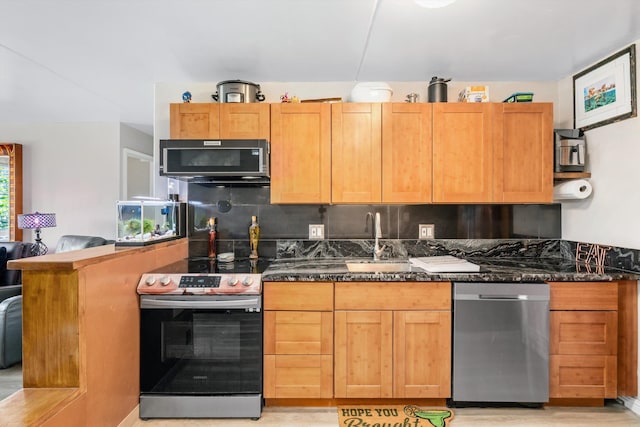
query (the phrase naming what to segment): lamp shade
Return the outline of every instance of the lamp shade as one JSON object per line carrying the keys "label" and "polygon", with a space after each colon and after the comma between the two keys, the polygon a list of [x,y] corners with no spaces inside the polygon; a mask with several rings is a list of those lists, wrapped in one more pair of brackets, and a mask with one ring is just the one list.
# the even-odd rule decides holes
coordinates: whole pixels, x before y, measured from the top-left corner
{"label": "lamp shade", "polygon": [[17,220],[18,218],[18,228],[23,229],[34,229],[56,227],[56,213],[44,213],[34,212],[36,213],[24,214],[19,214]]}

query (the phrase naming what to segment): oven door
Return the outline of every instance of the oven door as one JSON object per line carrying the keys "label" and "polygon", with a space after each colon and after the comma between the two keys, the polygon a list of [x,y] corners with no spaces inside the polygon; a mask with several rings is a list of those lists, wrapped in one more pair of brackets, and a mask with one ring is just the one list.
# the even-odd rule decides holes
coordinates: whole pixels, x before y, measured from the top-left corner
{"label": "oven door", "polygon": [[261,296],[145,296],[141,297],[141,321],[140,386],[142,394],[163,395],[233,395],[262,394],[262,327]]}

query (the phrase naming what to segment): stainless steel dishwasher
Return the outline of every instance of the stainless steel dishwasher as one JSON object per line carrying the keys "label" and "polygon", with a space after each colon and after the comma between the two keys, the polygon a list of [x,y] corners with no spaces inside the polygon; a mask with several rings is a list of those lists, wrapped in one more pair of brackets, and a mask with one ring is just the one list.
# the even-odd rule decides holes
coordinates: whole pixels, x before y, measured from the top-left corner
{"label": "stainless steel dishwasher", "polygon": [[453,314],[453,339],[452,406],[476,402],[537,404],[549,401],[549,285],[540,283],[457,283],[453,284],[454,301]]}

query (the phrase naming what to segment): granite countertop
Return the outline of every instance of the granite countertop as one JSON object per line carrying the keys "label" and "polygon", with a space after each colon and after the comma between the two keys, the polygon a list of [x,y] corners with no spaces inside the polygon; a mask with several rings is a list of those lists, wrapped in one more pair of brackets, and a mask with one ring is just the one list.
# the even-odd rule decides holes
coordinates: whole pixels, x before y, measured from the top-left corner
{"label": "granite countertop", "polygon": [[560,258],[531,258],[467,257],[468,261],[480,265],[480,272],[470,273],[427,273],[416,267],[407,272],[376,273],[348,272],[345,261],[363,261],[363,258],[287,258],[274,260],[263,273],[263,281],[414,281],[426,282],[437,281],[488,282],[521,282],[532,283],[550,281],[598,281],[637,280],[639,275],[610,267],[600,267],[582,264]]}

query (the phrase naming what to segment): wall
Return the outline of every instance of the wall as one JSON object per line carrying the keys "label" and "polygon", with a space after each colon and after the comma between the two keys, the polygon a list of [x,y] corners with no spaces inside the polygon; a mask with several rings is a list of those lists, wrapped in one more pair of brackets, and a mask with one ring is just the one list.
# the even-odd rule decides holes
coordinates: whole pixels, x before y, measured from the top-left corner
{"label": "wall", "polygon": [[[116,123],[43,123],[37,124],[0,124],[0,140],[23,144],[23,167],[24,211],[56,212],[57,227],[42,230],[42,241],[53,250],[60,236],[67,234],[99,235],[111,239],[115,239],[115,205],[119,192],[119,152],[120,126]],[[35,234],[25,229],[23,240],[33,241]]]}
{"label": "wall", "polygon": [[[585,132],[587,144],[587,157],[586,170],[592,173],[591,181],[594,190],[592,196],[584,200],[563,202],[562,207],[562,239],[618,246],[640,250],[640,223],[636,214],[640,209],[640,193],[638,189],[637,170],[640,157],[640,117],[636,117],[593,129]],[[558,82],[558,122],[561,127],[573,127],[573,76],[568,76]],[[637,72],[636,88],[640,87],[640,73]],[[628,46],[624,45],[611,54]],[[636,44],[637,50],[640,39]]]}
{"label": "wall", "polygon": [[[640,250],[640,222],[637,217],[637,213],[640,208],[640,193],[637,188],[637,170],[640,157],[640,116],[586,131],[587,151],[586,170],[592,173],[591,182],[594,189],[591,197],[585,200],[563,202],[562,207],[562,239],[616,246]],[[558,82],[558,103],[556,111],[560,127],[573,128],[573,75],[566,77]],[[640,412],[640,400],[636,398],[632,403],[635,412]],[[640,88],[640,73],[636,69],[636,88]],[[636,64],[640,40],[636,40]],[[624,45],[610,54],[614,53],[628,46]],[[640,317],[638,340],[640,344]],[[640,375],[640,359],[638,369]]]}
{"label": "wall", "polygon": [[[126,185],[125,178],[127,174],[125,171],[126,164],[124,158],[124,150],[127,149],[151,156],[153,156],[153,136],[123,124],[120,124],[120,168],[121,173],[119,174],[120,180],[119,200],[124,200],[124,188]],[[153,181],[151,184],[151,194],[154,194]],[[149,179],[145,177],[145,182]],[[144,172],[139,170],[136,172]],[[129,176],[129,180],[133,179]]]}

